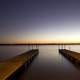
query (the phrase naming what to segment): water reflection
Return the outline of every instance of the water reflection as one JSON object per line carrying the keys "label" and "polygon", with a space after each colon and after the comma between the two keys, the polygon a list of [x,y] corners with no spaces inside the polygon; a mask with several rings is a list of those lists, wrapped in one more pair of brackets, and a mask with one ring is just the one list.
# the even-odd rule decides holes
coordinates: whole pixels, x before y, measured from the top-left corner
{"label": "water reflection", "polygon": [[0,60],[3,60],[11,58],[20,54],[28,50],[26,46],[0,46]]}
{"label": "water reflection", "polygon": [[[24,72],[19,76],[17,80],[80,80],[80,71],[76,68],[74,67],[72,63],[63,56],[60,54],[59,54],[58,50],[58,46],[48,45],[49,46],[42,45],[44,46],[39,46],[39,54],[33,62],[29,67],[27,70],[27,67],[26,67]],[[0,46],[0,58],[3,59],[9,58],[20,54],[28,50],[32,49],[32,46]],[[71,45],[71,50],[74,50],[80,52],[80,46],[75,45],[77,46],[75,46]],[[33,46],[34,50],[36,47],[34,44]],[[65,47],[68,49],[68,46]]]}
{"label": "water reflection", "polygon": [[10,46],[0,46],[0,61],[8,59],[21,54],[29,50],[34,49],[38,49],[39,48],[38,45],[29,45],[25,46],[27,45],[23,46],[12,46],[8,45]]}
{"label": "water reflection", "polygon": [[59,47],[57,46],[40,46],[39,48],[40,52],[39,55],[33,62],[29,68],[27,72],[26,69],[23,74],[17,79],[20,80],[27,80],[25,79],[32,80],[73,80],[80,79],[80,71],[73,66],[73,64],[72,64],[65,58],[61,55],[59,53],[57,48]]}

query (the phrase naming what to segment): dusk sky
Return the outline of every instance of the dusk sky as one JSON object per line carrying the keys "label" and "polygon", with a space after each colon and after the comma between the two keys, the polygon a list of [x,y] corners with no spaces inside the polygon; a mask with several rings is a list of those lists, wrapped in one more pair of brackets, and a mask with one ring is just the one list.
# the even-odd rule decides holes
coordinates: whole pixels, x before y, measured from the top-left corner
{"label": "dusk sky", "polygon": [[80,42],[80,0],[0,0],[0,43],[21,43],[38,42],[51,42],[55,43],[68,42]]}

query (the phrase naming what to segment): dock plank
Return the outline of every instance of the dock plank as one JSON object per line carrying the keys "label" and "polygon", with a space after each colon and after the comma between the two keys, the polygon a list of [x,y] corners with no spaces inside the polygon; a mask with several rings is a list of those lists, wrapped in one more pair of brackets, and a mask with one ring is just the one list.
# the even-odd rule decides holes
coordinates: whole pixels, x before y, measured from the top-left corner
{"label": "dock plank", "polygon": [[7,60],[0,62],[0,80],[7,80],[8,76],[9,77],[15,72],[22,66],[26,63],[31,59],[33,55],[35,56],[38,52],[38,50],[31,50],[31,51],[23,53],[23,54],[17,56]]}
{"label": "dock plank", "polygon": [[59,52],[69,59],[73,62],[77,64],[80,64],[80,53],[78,52],[68,50],[64,49],[60,49]]}

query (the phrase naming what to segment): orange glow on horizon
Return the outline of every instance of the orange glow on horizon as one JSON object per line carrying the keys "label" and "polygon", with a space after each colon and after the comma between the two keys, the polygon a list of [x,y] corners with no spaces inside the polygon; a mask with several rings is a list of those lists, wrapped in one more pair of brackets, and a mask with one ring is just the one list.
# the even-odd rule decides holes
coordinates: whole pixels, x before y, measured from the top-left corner
{"label": "orange glow on horizon", "polygon": [[80,38],[72,36],[73,37],[68,36],[68,37],[61,38],[61,37],[56,38],[42,39],[43,40],[39,39],[41,40],[37,39],[33,39],[23,38],[11,37],[13,36],[9,37],[2,38],[2,40],[0,40],[0,43],[13,43],[11,44],[16,43],[21,43],[19,44],[23,43],[21,44],[32,43],[80,43]]}

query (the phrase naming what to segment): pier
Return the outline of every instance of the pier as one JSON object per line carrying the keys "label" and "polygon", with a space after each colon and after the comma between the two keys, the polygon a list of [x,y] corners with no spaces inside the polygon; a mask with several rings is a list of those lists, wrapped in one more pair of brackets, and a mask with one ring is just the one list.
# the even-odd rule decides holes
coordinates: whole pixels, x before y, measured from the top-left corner
{"label": "pier", "polygon": [[20,71],[26,67],[24,66],[28,66],[32,61],[35,57],[37,54],[38,56],[39,50],[38,49],[35,49],[31,50],[22,54],[7,60],[3,61],[0,62],[0,80],[12,80],[12,79],[15,75],[19,73],[19,71]]}
{"label": "pier", "polygon": [[59,53],[60,53],[70,60],[72,63],[77,64],[79,65],[80,63],[80,53],[73,51],[65,49],[59,49]]}

